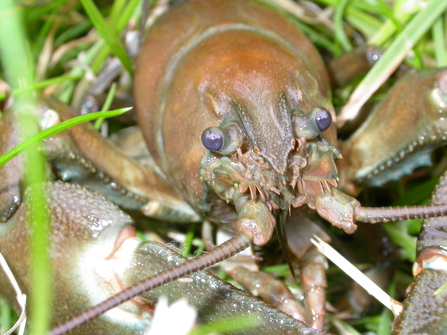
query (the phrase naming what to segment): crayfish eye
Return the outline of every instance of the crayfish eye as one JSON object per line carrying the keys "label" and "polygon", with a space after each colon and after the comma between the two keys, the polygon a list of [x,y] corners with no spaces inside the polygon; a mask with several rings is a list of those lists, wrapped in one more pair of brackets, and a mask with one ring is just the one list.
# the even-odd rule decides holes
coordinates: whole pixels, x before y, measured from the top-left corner
{"label": "crayfish eye", "polygon": [[234,153],[242,145],[243,139],[243,134],[242,130],[240,126],[236,121],[230,120],[223,124],[219,127],[210,127],[206,129],[202,134],[202,142],[205,147],[209,150],[224,155],[228,155]]}
{"label": "crayfish eye", "polygon": [[201,139],[203,144],[208,150],[213,151],[218,151],[223,148],[224,140],[224,136],[221,131],[221,130],[215,127],[212,127],[208,128],[203,131]]}
{"label": "crayfish eye", "polygon": [[310,111],[307,114],[300,110],[294,110],[292,116],[294,133],[297,138],[303,137],[309,140],[314,138],[329,128],[332,122],[332,118],[330,112],[323,108],[315,108]]}
{"label": "crayfish eye", "polygon": [[326,109],[320,108],[316,108],[313,110],[316,113],[314,117],[315,123],[320,132],[323,132],[328,129],[331,124],[332,120],[332,117],[330,113]]}

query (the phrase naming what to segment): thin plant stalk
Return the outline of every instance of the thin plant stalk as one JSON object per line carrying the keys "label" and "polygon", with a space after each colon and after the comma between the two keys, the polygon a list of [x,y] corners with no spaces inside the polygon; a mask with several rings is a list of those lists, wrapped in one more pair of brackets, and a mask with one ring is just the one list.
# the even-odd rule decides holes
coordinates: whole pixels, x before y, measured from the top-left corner
{"label": "thin plant stalk", "polygon": [[447,8],[447,1],[443,0],[432,0],[425,8],[416,15],[397,38],[393,42],[373,68],[367,75],[352,94],[348,102],[341,112],[337,121],[341,125],[347,121],[354,119],[359,110],[363,105],[371,96],[390,76],[403,60],[408,53],[416,44],[422,36],[428,30],[435,21]]}
{"label": "thin plant stalk", "polygon": [[[33,330],[36,335],[45,334],[49,328],[51,303],[51,286],[50,266],[48,260],[49,234],[49,223],[44,194],[42,197],[35,197],[29,211],[30,230],[32,231],[30,243],[30,258],[32,266],[32,279],[31,310],[29,314],[34,326]],[[0,5],[0,47],[2,64],[6,80],[13,90],[26,88],[34,84],[34,65],[30,55],[30,51],[23,27],[22,12],[13,0],[1,0]],[[13,93],[15,117],[20,126],[20,138],[27,138],[35,134],[38,130],[35,112],[37,108],[37,102],[33,91],[24,90],[19,93]],[[36,149],[25,152],[24,161],[27,162],[25,170],[24,181],[25,187],[38,184],[45,180],[43,155]]]}

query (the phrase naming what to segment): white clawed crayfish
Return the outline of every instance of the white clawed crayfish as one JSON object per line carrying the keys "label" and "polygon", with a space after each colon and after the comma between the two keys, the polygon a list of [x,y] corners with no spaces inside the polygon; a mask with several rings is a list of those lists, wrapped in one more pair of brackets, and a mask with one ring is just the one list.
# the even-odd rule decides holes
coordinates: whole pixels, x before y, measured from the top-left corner
{"label": "white clawed crayfish", "polygon": [[[364,207],[352,195],[360,186],[377,185],[396,179],[429,162],[432,150],[446,142],[447,70],[439,69],[422,72],[410,71],[399,80],[379,107],[361,127],[344,142],[337,140],[336,114],[331,101],[329,74],[317,50],[292,21],[270,6],[254,0],[188,0],[173,7],[151,27],[139,52],[134,83],[134,95],[139,125],[149,152],[144,161],[131,158],[87,125],[74,127],[45,141],[40,148],[46,155],[51,171],[60,181],[44,184],[52,211],[52,256],[55,263],[54,324],[59,324],[88,308],[94,307],[50,333],[57,334],[72,330],[82,333],[143,333],[151,323],[148,319],[159,296],[165,293],[173,301],[186,294],[199,313],[199,320],[205,323],[239,313],[261,312],[263,321],[254,328],[239,332],[245,334],[319,334],[324,328],[325,302],[325,260],[305,241],[300,247],[290,237],[293,232],[302,238],[311,232],[326,236],[302,215],[313,212],[350,235],[357,230],[356,222],[374,223],[447,215],[447,205],[443,200],[428,206],[381,208]],[[293,258],[297,258],[303,267],[300,275],[307,309],[294,308],[298,321],[201,271],[254,245],[263,246],[270,241],[275,230],[286,260],[293,272]],[[138,211],[156,219],[178,223],[206,220],[234,233],[232,238],[196,258],[184,261],[165,247],[137,240],[129,217],[102,196],[127,210]],[[1,168],[1,218],[5,226],[0,232],[0,247],[26,291],[30,281],[25,263],[27,248],[26,204],[22,204],[20,160],[14,160]],[[49,98],[41,107],[39,116],[47,121],[50,114],[54,123],[71,118],[73,114],[66,106]],[[15,145],[13,121],[8,111],[1,120],[1,153]],[[336,83],[338,67],[352,61],[348,55],[331,65],[331,77]],[[129,299],[127,303],[99,318],[77,327]],[[247,271],[239,265],[226,272]],[[442,323],[436,323],[433,329],[442,329]],[[430,251],[440,259],[443,253]],[[29,188],[30,196],[40,193]],[[1,291],[10,301],[11,293]],[[85,283],[99,283],[93,288]],[[3,288],[7,281],[0,276]]]}

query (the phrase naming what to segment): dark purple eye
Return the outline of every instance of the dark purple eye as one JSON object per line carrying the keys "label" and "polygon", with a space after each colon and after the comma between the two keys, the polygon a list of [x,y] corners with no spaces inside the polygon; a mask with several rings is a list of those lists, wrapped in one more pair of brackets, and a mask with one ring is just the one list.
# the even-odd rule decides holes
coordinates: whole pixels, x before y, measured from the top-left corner
{"label": "dark purple eye", "polygon": [[211,127],[206,129],[205,130],[202,134],[202,135],[201,139],[204,146],[208,149],[212,151],[219,151],[223,146],[224,141],[222,132],[217,128],[215,127]]}
{"label": "dark purple eye", "polygon": [[328,129],[331,124],[332,120],[331,114],[326,109],[320,108],[319,109],[321,110],[316,113],[315,118],[315,123],[320,132],[323,132]]}

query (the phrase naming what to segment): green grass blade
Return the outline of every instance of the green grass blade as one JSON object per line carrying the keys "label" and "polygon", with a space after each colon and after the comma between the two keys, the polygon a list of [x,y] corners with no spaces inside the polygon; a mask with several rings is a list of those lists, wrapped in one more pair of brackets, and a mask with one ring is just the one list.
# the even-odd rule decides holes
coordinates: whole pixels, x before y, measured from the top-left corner
{"label": "green grass blade", "polygon": [[[29,207],[28,216],[31,234],[30,241],[31,286],[31,295],[29,300],[32,307],[29,314],[33,324],[34,334],[39,335],[46,333],[50,325],[51,297],[51,278],[48,251],[49,221],[45,202],[46,196],[35,197]],[[1,0],[0,5],[0,41],[1,59],[6,79],[12,90],[21,89],[31,86],[34,82],[34,67],[23,26],[22,13],[13,0]],[[24,92],[14,95],[14,115],[19,127],[20,137],[26,139],[37,133],[37,124],[34,113],[37,107],[34,92],[25,90]],[[41,153],[36,150],[29,150],[25,156],[25,161],[33,164],[25,164],[24,179],[25,187],[36,185],[45,180],[44,161]]]}
{"label": "green grass blade", "polygon": [[353,48],[347,36],[346,35],[343,22],[343,16],[347,5],[350,0],[341,0],[337,6],[335,10],[334,20],[335,28],[336,26],[335,33],[336,41],[341,45],[345,52],[346,51],[351,51]]}
{"label": "green grass blade", "polygon": [[[120,8],[121,1],[116,1],[113,5],[109,20],[110,24],[110,27],[114,29],[115,33],[118,34],[125,28],[134,11],[136,6],[140,3],[140,0],[132,0],[128,2],[124,8]],[[96,74],[103,65],[110,53],[110,49],[106,47],[101,50],[98,56],[94,61],[91,66],[92,69]],[[120,13],[119,17],[114,14],[117,11],[121,12]]]}
{"label": "green grass blade", "polygon": [[330,41],[326,38],[321,35],[311,28],[295,19],[291,21],[299,28],[316,44],[326,49],[331,50],[332,53],[335,53],[335,45]]}
{"label": "green grass blade", "polygon": [[190,257],[193,241],[195,237],[195,229],[197,225],[195,222],[189,225],[182,248],[182,256],[185,257]]}
{"label": "green grass blade", "polygon": [[80,36],[84,32],[86,35],[89,29],[91,29],[92,25],[90,21],[86,20],[86,21],[80,23],[75,26],[70,27],[64,31],[59,35],[55,38],[54,43],[57,47],[63,44],[73,40]]}
{"label": "green grass blade", "polygon": [[101,112],[93,113],[76,117],[49,128],[37,134],[21,143],[6,153],[0,156],[0,167],[18,155],[40,143],[41,141],[54,135],[64,130],[76,125],[90,121],[100,118],[105,118],[117,116],[122,114],[126,112],[132,108],[130,107],[107,112]]}
{"label": "green grass blade", "polygon": [[447,283],[445,283],[434,292],[434,296],[439,299],[439,298],[443,297],[444,298],[447,294]]}
{"label": "green grass blade", "polygon": [[444,33],[444,21],[442,18],[438,18],[435,22],[432,28],[433,39],[435,46],[435,55],[436,63],[438,67],[443,67],[447,66],[446,45],[446,37]]}
{"label": "green grass blade", "polygon": [[118,39],[114,31],[104,19],[99,11],[95,5],[92,0],[81,0],[83,6],[92,22],[114,55],[120,59],[123,65],[130,74],[133,74],[132,63],[125,49]]}
{"label": "green grass blade", "polygon": [[189,335],[206,335],[220,333],[225,333],[234,332],[255,327],[262,322],[262,315],[258,313],[253,313],[248,316],[241,317],[239,316],[214,321],[212,325],[200,325],[195,328],[191,331]]}
{"label": "green grass blade", "polygon": [[[116,88],[116,83],[113,83],[110,89],[106,99],[101,110],[101,112],[107,111],[110,107],[115,96]],[[105,118],[101,117],[97,119],[94,126],[95,129],[99,130],[104,119]]]}
{"label": "green grass blade", "polygon": [[424,33],[426,33],[434,22],[447,8],[447,1],[443,0],[432,0],[425,9],[418,13],[394,41],[357,88],[352,95],[348,103],[341,112],[339,122],[341,123],[352,118],[369,98],[385,81],[389,76],[398,66],[402,62],[404,58],[420,39]]}
{"label": "green grass blade", "polygon": [[391,240],[398,246],[402,249],[401,257],[414,262],[416,258],[416,237],[409,235],[404,222],[394,222],[390,223],[384,224],[382,226]]}
{"label": "green grass blade", "polygon": [[122,14],[125,9],[127,4],[127,0],[114,0],[112,6],[109,17],[110,23],[111,25],[115,25],[117,21]]}
{"label": "green grass blade", "polygon": [[378,46],[383,46],[397,30],[411,19],[412,16],[423,8],[422,1],[405,0],[405,1],[396,2],[394,6],[391,14],[387,15],[388,19],[382,26],[381,28],[377,30],[373,37],[369,39],[368,43]]}
{"label": "green grass blade", "polygon": [[375,17],[367,14],[361,11],[351,7],[347,7],[346,11],[345,16],[346,21],[354,28],[360,32],[368,39],[373,36],[378,29],[384,24]]}
{"label": "green grass blade", "polygon": [[383,0],[379,0],[379,5],[381,9],[384,14],[388,19],[394,26],[396,30],[396,31],[400,33],[402,30],[402,25],[384,2]]}
{"label": "green grass blade", "polygon": [[13,94],[20,94],[29,91],[36,91],[52,85],[59,84],[68,81],[75,81],[81,78],[81,76],[74,76],[69,75],[65,76],[55,77],[47,80],[41,81],[32,85],[14,90]]}
{"label": "green grass blade", "polygon": [[[82,64],[75,67],[70,71],[70,76],[76,77],[81,76],[85,73],[85,69],[82,65],[87,65],[97,56],[104,46],[104,41],[100,40],[93,45],[87,52],[86,50],[85,56],[81,62]],[[66,82],[60,86],[60,90],[55,95],[63,102],[67,103],[71,100],[75,86],[73,82]]]}
{"label": "green grass blade", "polygon": [[8,305],[4,299],[0,298],[0,333],[4,333],[11,328],[12,324],[11,320],[12,312],[12,308]]}
{"label": "green grass blade", "polygon": [[[344,17],[346,21],[350,24],[356,29],[363,34],[368,38],[374,34],[383,24],[376,16],[378,16],[374,14],[378,14],[377,6],[371,5],[363,1],[359,2],[349,1],[344,12]],[[337,0],[317,0],[316,2],[323,4],[327,6],[336,7],[340,1]]]}
{"label": "green grass blade", "polygon": [[125,28],[128,23],[129,19],[131,18],[135,11],[135,10],[140,3],[140,0],[131,0],[126,3],[126,5],[123,11],[116,22],[115,27],[116,27],[116,31],[120,32]]}

